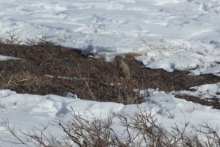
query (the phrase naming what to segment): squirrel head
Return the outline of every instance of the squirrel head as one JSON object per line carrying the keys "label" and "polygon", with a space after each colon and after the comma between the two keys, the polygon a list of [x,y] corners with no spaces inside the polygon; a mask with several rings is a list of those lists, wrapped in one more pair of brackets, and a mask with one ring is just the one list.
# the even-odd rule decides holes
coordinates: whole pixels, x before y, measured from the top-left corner
{"label": "squirrel head", "polygon": [[123,60],[122,56],[118,55],[114,57],[114,61],[118,62],[123,61]]}

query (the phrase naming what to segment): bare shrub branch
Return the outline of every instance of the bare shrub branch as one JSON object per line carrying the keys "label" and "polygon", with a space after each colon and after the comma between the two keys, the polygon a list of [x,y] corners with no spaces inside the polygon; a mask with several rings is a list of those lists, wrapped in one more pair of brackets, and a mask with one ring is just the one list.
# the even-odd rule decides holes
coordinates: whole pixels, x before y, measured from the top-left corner
{"label": "bare shrub branch", "polygon": [[[186,122],[184,126],[181,127],[176,124],[167,131],[157,120],[155,116],[152,112],[142,112],[139,108],[139,112],[134,113],[132,116],[121,113],[113,113],[104,120],[98,119],[91,111],[92,120],[88,120],[75,113],[72,108],[71,114],[73,118],[67,122],[63,123],[59,122],[58,124],[65,134],[62,138],[64,142],[57,141],[55,137],[50,133],[47,137],[44,132],[49,127],[44,125],[42,130],[35,128],[30,132],[25,133],[20,130],[20,132],[26,136],[31,138],[38,142],[41,146],[46,147],[56,147],[60,146],[71,147],[77,145],[80,147],[111,147],[115,146],[126,147],[136,146],[141,147],[141,146],[158,147],[216,147],[220,146],[220,138],[218,132],[218,128],[214,129],[206,123],[203,124],[198,127],[194,126],[190,128],[189,122]],[[9,122],[5,120],[6,127],[9,132],[19,140],[22,142],[14,133],[14,128],[9,128]],[[123,132],[115,130],[113,127],[114,125],[118,125],[124,130]],[[118,119],[117,124],[113,122],[113,118]],[[190,129],[190,132],[186,131]]]}
{"label": "bare shrub branch", "polygon": [[42,128],[41,130],[35,127],[34,128],[33,130],[32,128],[32,133],[29,132],[25,133],[24,132],[20,130],[20,132],[26,136],[31,138],[35,140],[37,142],[44,147],[59,147],[57,146],[61,147],[59,146],[62,145],[59,141],[57,141],[55,137],[49,132],[48,131],[48,136],[46,136],[44,132],[47,130],[49,125],[46,126],[42,125],[43,126],[43,130]]}
{"label": "bare shrub branch", "polygon": [[6,131],[7,131],[11,134],[23,144],[25,144],[15,133],[14,131],[15,127],[14,125],[14,127],[10,127],[9,122],[9,120],[7,119],[2,119],[3,123],[3,125]]}
{"label": "bare shrub branch", "polygon": [[22,41],[18,39],[18,38],[14,32],[7,32],[8,36],[9,34],[9,39],[5,39],[5,43],[13,45],[17,45],[21,44]]}

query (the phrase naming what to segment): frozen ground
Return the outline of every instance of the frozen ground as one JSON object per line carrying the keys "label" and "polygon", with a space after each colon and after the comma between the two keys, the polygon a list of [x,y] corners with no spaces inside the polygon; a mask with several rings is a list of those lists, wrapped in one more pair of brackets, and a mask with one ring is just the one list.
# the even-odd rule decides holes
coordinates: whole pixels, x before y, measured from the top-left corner
{"label": "frozen ground", "polygon": [[[168,132],[170,131],[172,126],[176,123],[179,127],[183,127],[188,122],[192,125],[198,125],[204,122],[206,122],[214,128],[218,126],[220,122],[220,111],[207,106],[204,106],[176,98],[172,95],[152,89],[148,89],[150,95],[137,109],[137,105],[125,105],[117,103],[88,101],[79,99],[74,95],[69,94],[68,97],[64,97],[53,95],[47,95],[43,96],[39,95],[21,94],[8,90],[0,90],[0,117],[3,119],[9,119],[11,127],[15,126],[15,132],[22,141],[26,143],[28,147],[37,146],[35,141],[23,135],[19,131],[19,129],[25,132],[31,132],[34,126],[40,129],[44,128],[41,126],[49,124],[48,132],[49,131],[60,141],[63,134],[62,130],[57,125],[58,121],[64,122],[72,118],[70,112],[71,106],[76,113],[89,120],[92,120],[95,116],[99,119],[104,120],[113,112],[132,116],[135,112],[142,111],[151,112],[158,119],[158,123],[162,123]],[[7,132],[3,126],[3,122],[1,119],[0,124],[0,143],[2,147],[23,147],[24,145],[20,144],[12,135]],[[123,133],[124,128],[117,124],[118,121],[117,114],[113,120],[113,129],[117,132]],[[169,116],[173,114],[173,119]],[[190,132],[190,128],[186,131]]]}
{"label": "frozen ground", "polygon": [[[8,38],[8,33],[15,33],[21,40],[41,38],[42,36],[47,39],[67,47],[86,49],[98,52],[99,56],[108,61],[112,60],[115,54],[137,52],[143,56],[136,58],[147,67],[155,69],[162,68],[168,71],[179,70],[192,70],[191,73],[196,75],[200,74],[207,73],[206,69],[215,66],[220,60],[220,25],[220,2],[217,0],[142,0],[83,0],[79,1],[75,0],[71,2],[67,0],[40,0],[36,2],[31,2],[27,0],[9,0],[0,2],[0,33],[2,38]],[[218,73],[220,69],[218,65],[213,72]]]}

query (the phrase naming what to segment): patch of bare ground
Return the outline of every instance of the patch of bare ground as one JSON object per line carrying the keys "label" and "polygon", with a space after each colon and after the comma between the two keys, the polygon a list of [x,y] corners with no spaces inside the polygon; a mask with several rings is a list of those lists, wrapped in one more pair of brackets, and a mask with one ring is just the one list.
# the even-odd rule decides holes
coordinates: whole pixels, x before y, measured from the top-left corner
{"label": "patch of bare ground", "polygon": [[[135,61],[133,56],[129,55],[125,58],[125,62],[130,66],[132,79],[128,81],[121,79],[118,75],[115,62],[105,62],[100,59],[94,59],[82,57],[80,50],[69,50],[65,48],[44,42],[37,45],[29,46],[0,43],[0,54],[22,58],[22,60],[15,60],[0,62],[0,89],[10,89],[20,93],[41,94],[55,94],[64,96],[68,91],[78,95],[81,98],[90,100],[105,101],[120,102],[125,104],[134,103],[138,103],[142,98],[134,93],[133,89],[159,88],[161,90],[168,92],[174,90],[186,90],[193,86],[212,83],[216,83],[220,81],[220,78],[212,75],[194,76],[188,76],[186,72],[167,72],[163,70],[155,70],[144,68],[139,62]],[[211,105],[220,110],[220,104],[216,102],[212,104],[204,102],[198,98],[194,98],[190,99],[184,96],[184,99],[205,105]]]}

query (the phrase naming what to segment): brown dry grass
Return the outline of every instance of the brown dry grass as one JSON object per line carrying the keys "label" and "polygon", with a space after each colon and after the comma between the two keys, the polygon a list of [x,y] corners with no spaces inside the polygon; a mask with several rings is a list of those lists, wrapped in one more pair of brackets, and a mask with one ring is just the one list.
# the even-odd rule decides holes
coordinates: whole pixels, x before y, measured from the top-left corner
{"label": "brown dry grass", "polygon": [[[138,103],[142,97],[140,97],[133,92],[134,89],[158,88],[161,90],[168,92],[172,90],[185,90],[193,86],[211,83],[217,83],[220,79],[220,78],[211,75],[197,76],[188,76],[186,72],[174,72],[170,73],[163,70],[155,70],[144,68],[142,66],[139,62],[135,61],[132,55],[127,55],[125,61],[130,67],[132,75],[132,79],[128,81],[119,78],[115,62],[105,62],[101,59],[97,60],[82,57],[80,54],[80,50],[69,50],[65,48],[54,45],[50,43],[42,42],[36,45],[28,46],[0,43],[0,55],[7,55],[22,58],[22,60],[15,60],[0,62],[0,89],[7,88],[20,93],[41,94],[55,94],[64,96],[68,91],[78,95],[78,97],[91,100],[104,101],[121,102],[125,104],[132,103]],[[70,80],[59,78],[59,76],[64,77],[70,77],[73,79]],[[46,75],[53,75],[54,78],[47,77]],[[113,85],[109,84],[111,83],[116,83]],[[196,102],[202,103],[199,101],[193,101]]]}

